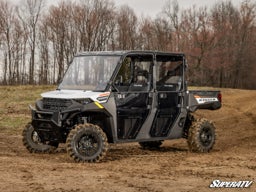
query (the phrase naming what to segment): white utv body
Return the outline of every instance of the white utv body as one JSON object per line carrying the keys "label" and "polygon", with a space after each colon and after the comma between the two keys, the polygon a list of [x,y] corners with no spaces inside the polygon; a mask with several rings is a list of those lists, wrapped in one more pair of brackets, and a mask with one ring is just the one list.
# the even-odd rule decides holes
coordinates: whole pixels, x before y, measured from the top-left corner
{"label": "white utv body", "polygon": [[205,119],[194,119],[192,113],[199,109],[215,110],[221,108],[221,95],[219,91],[188,91],[185,78],[186,61],[184,53],[170,53],[151,51],[119,51],[117,52],[88,52],[77,54],[74,58],[57,90],[42,94],[42,99],[36,102],[35,109],[31,107],[32,115],[32,120],[23,131],[23,142],[29,152],[52,152],[58,147],[59,143],[66,143],[68,155],[78,162],[97,162],[104,158],[108,149],[108,143],[139,142],[142,148],[158,148],[164,140],[186,138],[188,142],[189,150],[197,152],[207,152],[212,149],[215,141],[215,129],[213,123]]}

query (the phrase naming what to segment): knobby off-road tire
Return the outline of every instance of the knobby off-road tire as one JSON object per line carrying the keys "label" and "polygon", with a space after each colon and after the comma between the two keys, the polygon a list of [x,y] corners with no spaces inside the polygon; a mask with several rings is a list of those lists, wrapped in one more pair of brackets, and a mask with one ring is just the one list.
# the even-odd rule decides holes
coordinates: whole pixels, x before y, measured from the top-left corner
{"label": "knobby off-road tire", "polygon": [[27,124],[23,131],[22,135],[23,137],[23,143],[25,147],[26,147],[29,152],[34,153],[54,153],[56,150],[58,146],[58,143],[56,142],[42,143],[40,137],[39,137],[37,132],[35,131],[33,126],[32,126],[31,123]]}
{"label": "knobby off-road tire", "polygon": [[139,144],[142,148],[143,149],[156,149],[160,148],[161,144],[162,146],[163,141],[148,141],[144,142],[139,142]]}
{"label": "knobby off-road tire", "polygon": [[96,125],[86,123],[88,124],[82,124],[78,125],[73,129],[70,132],[67,138],[67,154],[77,162],[98,162],[103,159],[106,155],[108,148],[108,143],[106,135],[100,127]]}
{"label": "knobby off-road tire", "polygon": [[215,132],[215,128],[212,122],[211,122],[204,118],[200,119],[193,121],[191,126],[189,129],[187,143],[188,141],[189,150],[192,152],[209,152],[213,147],[214,146],[216,137]]}

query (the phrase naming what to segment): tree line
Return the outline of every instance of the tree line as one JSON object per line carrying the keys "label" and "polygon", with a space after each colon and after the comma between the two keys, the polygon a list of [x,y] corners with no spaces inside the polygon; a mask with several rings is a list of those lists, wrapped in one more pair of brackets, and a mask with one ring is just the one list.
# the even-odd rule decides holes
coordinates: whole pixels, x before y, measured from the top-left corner
{"label": "tree line", "polygon": [[144,17],[138,17],[132,8],[126,5],[117,8],[112,0],[99,0],[61,1],[57,5],[47,6],[45,0],[25,0],[19,5],[15,5],[7,0],[0,0],[0,84],[6,85],[25,84],[55,84],[60,81],[72,58],[76,53],[84,51],[141,50],[156,50],[174,52],[183,52],[187,55],[188,65],[188,80],[190,85],[201,86],[208,86],[255,89],[256,85],[256,3],[246,0],[236,7],[229,1],[218,2],[211,8],[194,6],[184,10],[180,9],[178,1],[166,1],[166,5],[156,18]]}

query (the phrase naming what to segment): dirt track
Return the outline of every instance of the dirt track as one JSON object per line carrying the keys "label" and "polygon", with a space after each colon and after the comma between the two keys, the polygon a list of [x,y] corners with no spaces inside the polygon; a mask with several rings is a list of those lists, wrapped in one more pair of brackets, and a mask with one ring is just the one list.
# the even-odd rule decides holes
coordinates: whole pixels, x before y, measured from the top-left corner
{"label": "dirt track", "polygon": [[[113,191],[123,192],[138,191],[152,192],[173,191],[241,191],[238,189],[210,189],[209,186],[213,180],[218,179],[224,181],[252,180],[254,182],[250,188],[241,190],[244,191],[256,191],[256,91],[249,91],[226,89],[223,92],[223,109],[216,111],[202,111],[196,114],[200,117],[207,117],[215,122],[218,137],[214,149],[211,153],[203,154],[189,153],[185,139],[179,140],[165,141],[163,147],[157,151],[142,150],[137,143],[131,144],[111,145],[107,157],[103,162],[95,164],[82,164],[74,163],[66,154],[64,145],[60,147],[56,154],[31,154],[26,151],[21,142],[21,128],[16,131],[16,133],[10,135],[0,127],[0,191],[5,192],[10,192],[23,191],[30,192],[34,191],[41,192],[51,191],[52,192]],[[0,120],[4,118],[3,115],[8,115],[0,112]]]}

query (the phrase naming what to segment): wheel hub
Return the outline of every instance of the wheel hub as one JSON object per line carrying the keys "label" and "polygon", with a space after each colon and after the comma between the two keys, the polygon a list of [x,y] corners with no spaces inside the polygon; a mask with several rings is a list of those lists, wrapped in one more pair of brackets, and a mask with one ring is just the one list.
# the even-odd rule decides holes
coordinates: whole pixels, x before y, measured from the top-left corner
{"label": "wheel hub", "polygon": [[37,132],[35,131],[33,131],[32,136],[32,140],[36,143],[38,144],[41,143],[41,140]]}
{"label": "wheel hub", "polygon": [[92,139],[91,139],[86,136],[84,137],[83,137],[79,143],[80,146],[85,149],[92,148],[93,146],[93,144]]}
{"label": "wheel hub", "polygon": [[83,135],[78,143],[78,149],[81,154],[85,154],[86,156],[90,156],[97,152],[98,148],[99,147],[97,143],[97,139],[94,136],[90,135],[84,135],[84,137]]}
{"label": "wheel hub", "polygon": [[200,139],[203,145],[206,146],[207,146],[211,143],[212,139],[212,134],[208,128],[204,128],[201,133],[200,135]]}

